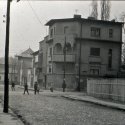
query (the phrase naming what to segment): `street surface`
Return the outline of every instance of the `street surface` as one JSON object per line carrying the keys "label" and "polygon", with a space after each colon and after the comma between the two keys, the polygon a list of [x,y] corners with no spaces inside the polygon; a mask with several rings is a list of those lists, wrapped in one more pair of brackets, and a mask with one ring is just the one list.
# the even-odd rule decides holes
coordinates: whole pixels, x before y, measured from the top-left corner
{"label": "street surface", "polygon": [[[69,100],[62,97],[60,95],[69,93],[67,92],[65,93],[61,92],[56,92],[50,93],[52,92],[46,91],[40,92],[40,94],[34,95],[33,91],[29,91],[29,95],[27,94],[23,95],[23,89],[17,89],[16,87],[16,91],[11,91],[10,89],[10,97],[9,102],[10,100],[10,106],[14,111],[17,114],[28,124],[29,122],[29,125],[125,125],[125,112],[123,111],[118,110],[105,107],[93,104],[77,101]],[[0,91],[0,98],[2,98],[3,94],[3,92],[1,88]]]}

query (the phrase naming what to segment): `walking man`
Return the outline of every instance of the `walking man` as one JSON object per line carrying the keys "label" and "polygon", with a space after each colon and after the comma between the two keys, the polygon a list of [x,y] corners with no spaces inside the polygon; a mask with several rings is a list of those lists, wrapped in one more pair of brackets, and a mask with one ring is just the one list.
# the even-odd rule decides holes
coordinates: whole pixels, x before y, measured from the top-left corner
{"label": "walking man", "polygon": [[11,86],[12,91],[15,91],[15,83],[13,82],[12,81]]}
{"label": "walking man", "polygon": [[27,83],[25,83],[24,86],[24,93],[22,94],[25,94],[25,90],[29,96],[28,87]]}
{"label": "walking man", "polygon": [[66,85],[65,80],[64,78],[63,80],[63,85],[62,83],[63,92],[65,92]]}
{"label": "walking man", "polygon": [[39,95],[40,88],[39,84],[37,84],[37,91]]}
{"label": "walking man", "polygon": [[35,96],[37,91],[38,93],[38,84],[39,83],[35,82],[34,87],[34,92]]}

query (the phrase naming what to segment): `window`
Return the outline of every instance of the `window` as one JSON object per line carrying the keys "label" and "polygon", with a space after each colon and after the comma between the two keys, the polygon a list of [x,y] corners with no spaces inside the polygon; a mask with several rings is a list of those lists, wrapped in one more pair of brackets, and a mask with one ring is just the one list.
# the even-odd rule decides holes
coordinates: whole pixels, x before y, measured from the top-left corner
{"label": "window", "polygon": [[100,37],[100,28],[98,28],[92,27],[91,30],[91,36],[94,37]]}
{"label": "window", "polygon": [[109,29],[109,38],[112,38],[113,36],[113,29]]}
{"label": "window", "polygon": [[50,65],[49,67],[49,73],[53,72],[52,71],[52,69]]}
{"label": "window", "polygon": [[111,69],[112,67],[112,49],[109,49],[108,54],[108,69]]}
{"label": "window", "polygon": [[68,32],[68,26],[64,26],[64,34],[67,34]]}
{"label": "window", "polygon": [[50,37],[54,36],[53,35],[53,29],[50,29]]}
{"label": "window", "polygon": [[42,73],[42,68],[39,68],[39,72]]}
{"label": "window", "polygon": [[54,27],[54,35],[56,32],[56,27]]}
{"label": "window", "polygon": [[52,56],[52,48],[50,48],[49,51],[49,56]]}
{"label": "window", "polygon": [[35,56],[35,62],[38,62],[38,56],[39,55]]}
{"label": "window", "polygon": [[90,74],[93,75],[99,75],[99,69],[90,69]]}
{"label": "window", "polygon": [[90,55],[93,56],[100,56],[100,48],[90,48]]}

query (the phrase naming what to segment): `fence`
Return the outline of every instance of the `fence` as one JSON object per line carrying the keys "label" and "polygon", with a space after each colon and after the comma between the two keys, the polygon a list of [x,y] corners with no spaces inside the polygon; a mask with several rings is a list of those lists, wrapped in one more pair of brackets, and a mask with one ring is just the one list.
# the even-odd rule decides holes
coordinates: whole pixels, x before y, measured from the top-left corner
{"label": "fence", "polygon": [[90,95],[96,97],[102,98],[115,100],[116,101],[125,102],[125,79],[87,79],[87,91],[88,95]]}

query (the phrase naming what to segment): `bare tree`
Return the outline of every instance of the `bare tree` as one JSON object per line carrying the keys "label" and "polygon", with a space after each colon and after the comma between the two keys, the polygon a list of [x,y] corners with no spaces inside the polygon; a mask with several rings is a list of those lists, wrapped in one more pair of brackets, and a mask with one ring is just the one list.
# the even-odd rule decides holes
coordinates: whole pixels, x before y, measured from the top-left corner
{"label": "bare tree", "polygon": [[120,15],[120,21],[123,22],[125,21],[125,12],[122,12]]}
{"label": "bare tree", "polygon": [[122,48],[122,53],[121,57],[122,61],[122,64],[125,64],[125,43],[123,41]]}
{"label": "bare tree", "polygon": [[90,16],[96,18],[94,19],[98,19],[98,4],[96,0],[92,0],[92,5],[91,3],[92,7],[92,11]]}
{"label": "bare tree", "polygon": [[[125,65],[125,26],[123,24],[123,31],[122,29],[123,38],[122,51],[122,63],[124,63]],[[125,21],[125,12],[122,12],[120,15],[120,16],[119,20],[124,23]]]}
{"label": "bare tree", "polygon": [[111,4],[110,0],[101,0],[101,4],[100,2],[101,6],[101,20],[109,20],[110,16],[110,12]]}

